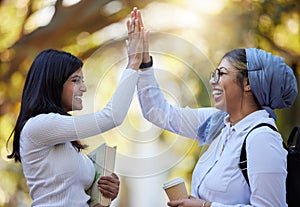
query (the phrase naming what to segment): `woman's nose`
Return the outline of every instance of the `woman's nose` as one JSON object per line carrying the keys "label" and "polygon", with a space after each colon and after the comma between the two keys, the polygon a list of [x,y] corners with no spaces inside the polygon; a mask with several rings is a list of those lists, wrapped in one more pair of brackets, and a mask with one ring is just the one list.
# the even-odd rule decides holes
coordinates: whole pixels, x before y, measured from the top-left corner
{"label": "woman's nose", "polygon": [[82,92],[86,92],[87,90],[87,88],[85,84],[83,82],[80,88],[80,89]]}
{"label": "woman's nose", "polygon": [[210,78],[209,83],[211,85],[212,85],[216,84],[214,80],[214,78]]}

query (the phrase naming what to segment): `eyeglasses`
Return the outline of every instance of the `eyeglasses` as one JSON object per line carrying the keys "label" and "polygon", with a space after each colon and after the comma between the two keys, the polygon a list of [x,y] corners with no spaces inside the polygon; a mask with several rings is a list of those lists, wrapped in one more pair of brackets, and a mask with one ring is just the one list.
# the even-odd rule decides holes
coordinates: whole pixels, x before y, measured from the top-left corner
{"label": "eyeglasses", "polygon": [[219,68],[216,68],[212,73],[211,71],[210,78],[211,79],[214,84],[215,82],[215,84],[219,82],[221,76],[227,73],[222,72],[221,69],[225,69],[226,71],[235,72],[240,72],[244,74],[248,72],[247,70],[239,69],[235,69],[238,71],[233,71],[226,69],[228,68],[223,67]]}

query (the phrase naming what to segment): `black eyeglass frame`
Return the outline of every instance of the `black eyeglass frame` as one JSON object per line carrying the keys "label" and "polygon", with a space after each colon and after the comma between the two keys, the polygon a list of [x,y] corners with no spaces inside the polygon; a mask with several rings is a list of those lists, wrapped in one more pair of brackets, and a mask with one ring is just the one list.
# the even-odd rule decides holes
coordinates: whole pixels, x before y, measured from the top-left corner
{"label": "black eyeglass frame", "polygon": [[[222,68],[217,68],[212,72],[210,74],[210,80],[214,81],[212,82],[216,84],[219,82],[220,78],[223,74],[226,74],[223,72],[221,72],[221,69],[224,69],[231,72],[240,72],[245,75],[245,74],[247,75],[249,71],[249,70],[247,70],[235,68],[237,71],[228,70],[228,68],[224,67],[220,67]],[[254,70],[250,70],[252,71],[262,70],[260,69],[256,69]]]}

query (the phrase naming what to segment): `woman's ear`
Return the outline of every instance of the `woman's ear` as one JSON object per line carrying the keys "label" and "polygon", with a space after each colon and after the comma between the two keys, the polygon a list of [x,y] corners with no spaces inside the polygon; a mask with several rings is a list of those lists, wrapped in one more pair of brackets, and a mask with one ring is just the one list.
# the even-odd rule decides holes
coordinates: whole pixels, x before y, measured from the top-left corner
{"label": "woman's ear", "polygon": [[244,82],[244,91],[247,92],[251,91],[251,87],[249,81],[249,80],[247,77]]}

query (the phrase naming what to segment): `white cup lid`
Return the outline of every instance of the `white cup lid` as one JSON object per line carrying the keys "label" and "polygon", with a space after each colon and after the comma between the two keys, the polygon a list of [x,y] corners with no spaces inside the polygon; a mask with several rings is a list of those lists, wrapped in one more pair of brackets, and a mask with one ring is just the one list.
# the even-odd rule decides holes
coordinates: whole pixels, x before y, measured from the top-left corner
{"label": "white cup lid", "polygon": [[183,178],[177,178],[175,179],[163,184],[163,189],[166,189],[176,185],[180,183],[184,183],[184,182]]}

